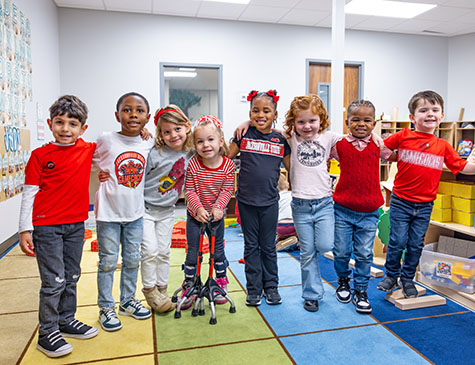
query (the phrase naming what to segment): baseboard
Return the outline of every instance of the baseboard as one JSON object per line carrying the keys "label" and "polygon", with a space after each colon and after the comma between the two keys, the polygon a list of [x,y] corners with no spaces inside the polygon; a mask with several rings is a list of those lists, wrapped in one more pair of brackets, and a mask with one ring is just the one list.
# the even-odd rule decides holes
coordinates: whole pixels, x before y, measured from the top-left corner
{"label": "baseboard", "polygon": [[0,244],[0,258],[13,246],[19,241],[19,235],[20,234],[16,233]]}

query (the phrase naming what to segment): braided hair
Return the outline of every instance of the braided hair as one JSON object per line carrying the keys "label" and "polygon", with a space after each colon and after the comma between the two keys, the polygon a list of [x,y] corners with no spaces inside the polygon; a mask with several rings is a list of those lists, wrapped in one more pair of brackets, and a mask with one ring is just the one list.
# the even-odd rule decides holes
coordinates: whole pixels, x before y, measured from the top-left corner
{"label": "braided hair", "polygon": [[363,106],[368,107],[373,109],[373,117],[375,114],[375,107],[372,102],[368,100],[358,99],[359,100],[355,100],[350,103],[347,109],[347,115],[351,115],[353,109],[357,109],[359,106]]}

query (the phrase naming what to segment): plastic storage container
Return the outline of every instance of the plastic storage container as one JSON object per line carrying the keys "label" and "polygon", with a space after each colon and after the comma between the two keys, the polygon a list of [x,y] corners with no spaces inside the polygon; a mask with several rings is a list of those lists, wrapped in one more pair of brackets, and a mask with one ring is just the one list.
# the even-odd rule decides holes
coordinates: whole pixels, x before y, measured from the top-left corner
{"label": "plastic storage container", "polygon": [[[434,243],[426,245],[423,250],[420,262],[420,281],[423,283],[432,284],[445,287],[452,289],[462,291],[471,294],[475,292],[475,259],[470,259],[467,257],[472,257],[475,249],[475,242],[441,236],[438,243]],[[444,251],[445,253],[439,252]]]}

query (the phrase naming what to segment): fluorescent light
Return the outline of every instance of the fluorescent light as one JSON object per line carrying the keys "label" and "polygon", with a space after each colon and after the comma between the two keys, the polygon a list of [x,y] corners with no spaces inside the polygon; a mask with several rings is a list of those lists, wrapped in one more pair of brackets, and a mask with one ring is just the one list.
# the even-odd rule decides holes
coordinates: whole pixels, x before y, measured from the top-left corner
{"label": "fluorescent light", "polygon": [[179,71],[184,71],[188,72],[192,71],[196,71],[196,68],[191,68],[181,67],[180,66]]}
{"label": "fluorescent light", "polygon": [[216,2],[226,3],[239,4],[249,4],[250,0],[205,0],[203,1]]}
{"label": "fluorescent light", "polygon": [[384,0],[352,0],[351,2],[345,5],[345,13],[352,14],[367,15],[396,18],[413,18],[437,6],[433,4],[427,4],[403,2]]}
{"label": "fluorescent light", "polygon": [[172,71],[165,71],[164,74],[165,77],[171,77],[169,78],[176,77],[185,77],[192,78],[197,76],[197,73],[195,72],[190,72]]}

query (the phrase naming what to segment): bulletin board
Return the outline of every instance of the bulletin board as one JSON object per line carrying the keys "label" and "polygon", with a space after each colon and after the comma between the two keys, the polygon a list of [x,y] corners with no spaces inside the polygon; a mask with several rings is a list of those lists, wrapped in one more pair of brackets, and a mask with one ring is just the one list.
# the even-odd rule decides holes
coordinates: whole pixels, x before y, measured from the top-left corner
{"label": "bulletin board", "polygon": [[25,179],[25,175],[24,171],[31,153],[30,148],[30,130],[11,126],[0,126],[0,150],[1,172],[1,183],[0,202],[8,199],[22,192]]}
{"label": "bulletin board", "polygon": [[27,101],[32,101],[32,71],[31,48],[31,30],[30,21],[18,7],[15,3],[10,0],[0,0],[0,125],[10,125],[18,127],[25,127],[27,123],[26,116],[25,105]]}

